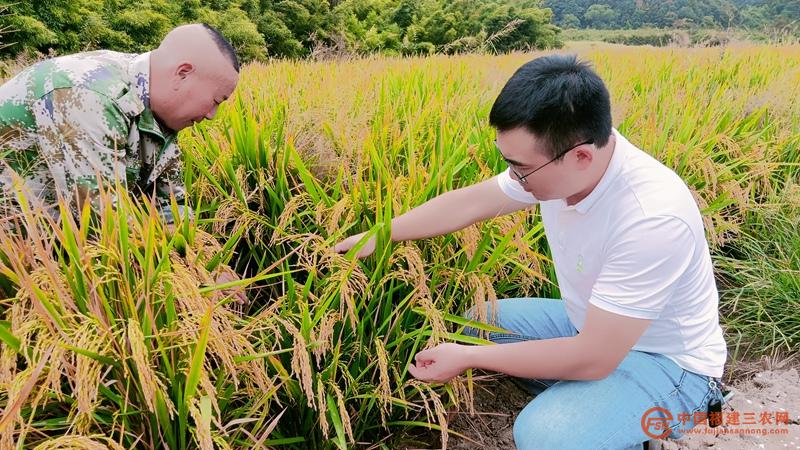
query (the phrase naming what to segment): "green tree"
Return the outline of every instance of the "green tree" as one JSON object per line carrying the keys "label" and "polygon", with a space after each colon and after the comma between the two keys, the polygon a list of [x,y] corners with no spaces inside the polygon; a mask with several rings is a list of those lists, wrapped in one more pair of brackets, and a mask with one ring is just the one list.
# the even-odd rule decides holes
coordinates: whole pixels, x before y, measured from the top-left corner
{"label": "green tree", "polygon": [[158,46],[161,40],[174,25],[170,18],[149,8],[136,7],[124,10],[117,15],[113,23],[113,28],[129,36],[132,42],[131,47],[123,49],[129,51],[140,52],[147,51]]}
{"label": "green tree", "polygon": [[586,24],[594,28],[612,28],[618,16],[617,12],[607,5],[603,4],[592,4],[586,11],[584,15],[584,20]]}
{"label": "green tree", "polygon": [[259,31],[257,25],[252,22],[243,10],[236,8],[228,9],[222,12],[206,8],[202,8],[197,11],[199,20],[216,28],[229,40],[236,51],[242,63],[266,58],[266,49],[265,38]]}
{"label": "green tree", "polygon": [[570,13],[565,15],[561,21],[560,25],[565,28],[581,28],[581,20],[575,15]]}
{"label": "green tree", "polygon": [[[560,29],[552,25],[553,11],[542,7],[540,0],[517,0],[513,2],[498,0],[142,0],[132,3],[128,0],[18,0],[6,7],[7,15],[0,15],[0,30],[5,30],[4,44],[0,45],[0,57],[9,57],[24,51],[67,53],[102,48],[130,52],[152,50],[172,27],[183,23],[206,22],[218,28],[233,44],[243,61],[276,57],[305,57],[316,42],[338,42],[341,35],[353,51],[413,54],[426,54],[436,51],[500,51],[558,46]],[[572,24],[581,22],[575,16]]]}
{"label": "green tree", "polygon": [[0,19],[9,30],[8,39],[12,44],[0,52],[0,56],[7,56],[26,51],[36,51],[46,53],[51,49],[62,52],[72,52],[91,48],[96,42],[111,42],[120,43],[120,36],[114,34],[102,17],[104,5],[102,0],[70,0],[34,1],[26,0],[8,4],[9,15]]}
{"label": "green tree", "polygon": [[392,18],[393,22],[403,29],[407,29],[417,18],[420,5],[418,1],[412,0],[401,0],[394,12]]}
{"label": "green tree", "polygon": [[273,12],[265,12],[256,23],[257,29],[264,37],[268,54],[277,56],[296,57],[302,56],[306,50],[301,42],[295,38],[292,32],[284,22],[279,15]]}
{"label": "green tree", "polygon": [[45,49],[58,43],[58,35],[35,17],[10,13],[0,18],[0,25],[6,32],[5,42],[0,50],[0,54],[4,56],[20,53],[27,50],[36,50]]}

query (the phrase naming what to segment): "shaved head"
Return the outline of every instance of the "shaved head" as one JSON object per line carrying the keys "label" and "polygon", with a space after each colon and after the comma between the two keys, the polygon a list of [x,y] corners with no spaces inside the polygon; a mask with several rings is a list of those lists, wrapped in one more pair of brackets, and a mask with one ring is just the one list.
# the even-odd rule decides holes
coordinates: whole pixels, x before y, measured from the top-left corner
{"label": "shaved head", "polygon": [[236,71],[239,72],[240,68],[239,61],[234,49],[229,41],[215,28],[207,24],[203,23],[202,25],[210,35],[220,51],[230,62]]}
{"label": "shaved head", "polygon": [[154,53],[183,54],[187,56],[192,53],[198,54],[207,52],[210,50],[218,53],[229,62],[237,73],[239,70],[239,61],[231,44],[217,29],[207,24],[203,23],[201,24],[192,24],[179,26],[170,31],[164,38],[158,48]]}
{"label": "shaved head", "polygon": [[191,24],[177,27],[166,35],[157,49],[153,50],[150,57],[150,106],[160,123],[170,129],[177,131],[205,119],[211,119],[215,115],[217,106],[231,95],[238,81],[239,61],[232,46],[217,30],[207,24]]}

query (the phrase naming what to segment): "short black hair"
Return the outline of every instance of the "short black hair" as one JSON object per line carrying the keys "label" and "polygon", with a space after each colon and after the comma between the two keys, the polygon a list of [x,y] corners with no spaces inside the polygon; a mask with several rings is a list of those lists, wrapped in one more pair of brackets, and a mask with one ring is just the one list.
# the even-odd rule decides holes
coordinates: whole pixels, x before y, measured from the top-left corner
{"label": "short black hair", "polygon": [[593,140],[598,147],[606,145],[612,132],[612,122],[609,93],[603,81],[587,62],[579,61],[576,55],[549,55],[532,60],[520,67],[508,81],[495,101],[489,116],[490,124],[501,132],[523,127],[543,141],[548,148],[544,149],[553,159],[561,152],[582,141]]}
{"label": "short black hair", "polygon": [[220,51],[231,63],[237,73],[240,71],[240,64],[234,48],[231,44],[221,33],[221,32],[212,26],[202,22],[202,25],[211,36]]}

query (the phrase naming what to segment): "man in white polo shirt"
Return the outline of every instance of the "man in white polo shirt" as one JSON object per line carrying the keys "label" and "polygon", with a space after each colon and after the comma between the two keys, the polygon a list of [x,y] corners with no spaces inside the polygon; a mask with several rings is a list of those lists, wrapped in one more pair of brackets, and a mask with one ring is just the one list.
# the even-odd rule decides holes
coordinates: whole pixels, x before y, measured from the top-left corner
{"label": "man in white polo shirt", "polygon": [[[551,449],[640,448],[649,437],[681,434],[677,430],[691,428],[697,412],[706,413],[719,407],[722,396],[719,386],[727,351],[719,323],[717,292],[701,214],[686,184],[672,171],[636,147],[612,127],[609,94],[602,80],[588,65],[572,56],[553,55],[534,60],[522,66],[508,81],[493,105],[489,121],[497,130],[496,146],[510,168],[492,179],[438,196],[392,221],[392,239],[396,241],[420,239],[449,233],[483,220],[538,205],[563,299],[507,299],[498,301],[495,324],[509,333],[490,333],[489,340],[504,345],[472,346],[447,343],[419,352],[409,370],[413,376],[425,381],[444,382],[471,368],[497,371],[525,379],[537,396],[521,411],[513,426],[517,449]],[[351,249],[364,234],[349,237],[335,247],[340,253]],[[375,249],[371,239],[358,256],[366,256]],[[648,426],[660,422],[667,427],[656,431]]]}

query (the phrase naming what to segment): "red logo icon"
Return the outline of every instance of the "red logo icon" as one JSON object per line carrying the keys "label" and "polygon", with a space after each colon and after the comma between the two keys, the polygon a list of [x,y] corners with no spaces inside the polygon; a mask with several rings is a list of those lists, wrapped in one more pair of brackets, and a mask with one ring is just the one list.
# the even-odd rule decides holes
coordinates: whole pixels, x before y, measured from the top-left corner
{"label": "red logo icon", "polygon": [[[647,410],[643,415],[641,421],[641,425],[643,430],[647,436],[653,439],[662,439],[667,437],[671,432],[670,423],[673,418],[672,414],[666,409],[659,407],[654,407]],[[663,417],[658,417],[660,412]]]}

